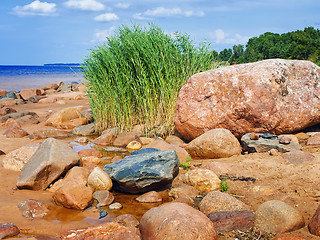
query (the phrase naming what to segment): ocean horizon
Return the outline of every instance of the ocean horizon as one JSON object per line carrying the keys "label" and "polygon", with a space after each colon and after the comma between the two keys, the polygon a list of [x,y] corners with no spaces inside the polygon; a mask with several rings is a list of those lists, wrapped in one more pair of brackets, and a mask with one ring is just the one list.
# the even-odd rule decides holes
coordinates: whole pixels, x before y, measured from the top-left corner
{"label": "ocean horizon", "polygon": [[48,84],[62,82],[66,83],[77,82],[79,83],[85,81],[85,79],[81,71],[81,64],[74,63],[68,64],[52,63],[54,64],[34,65],[0,65],[0,90],[13,91],[20,91],[21,89],[32,88],[40,88]]}

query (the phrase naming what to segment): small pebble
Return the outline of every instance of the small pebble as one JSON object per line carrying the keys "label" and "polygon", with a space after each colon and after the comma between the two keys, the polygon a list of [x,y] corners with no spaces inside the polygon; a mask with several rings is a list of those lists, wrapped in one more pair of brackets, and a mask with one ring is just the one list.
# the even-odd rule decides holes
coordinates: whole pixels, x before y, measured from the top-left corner
{"label": "small pebble", "polygon": [[282,136],[279,141],[280,144],[290,144],[291,140],[292,139],[288,136]]}
{"label": "small pebble", "polygon": [[270,155],[273,156],[279,156],[280,154],[278,150],[276,149],[271,149],[269,152]]}
{"label": "small pebble", "polygon": [[251,133],[250,138],[252,140],[258,140],[259,138],[259,136],[255,133]]}
{"label": "small pebble", "polygon": [[111,203],[113,204],[109,205],[109,209],[112,210],[118,210],[122,209],[122,205],[120,203],[116,202],[117,203]]}

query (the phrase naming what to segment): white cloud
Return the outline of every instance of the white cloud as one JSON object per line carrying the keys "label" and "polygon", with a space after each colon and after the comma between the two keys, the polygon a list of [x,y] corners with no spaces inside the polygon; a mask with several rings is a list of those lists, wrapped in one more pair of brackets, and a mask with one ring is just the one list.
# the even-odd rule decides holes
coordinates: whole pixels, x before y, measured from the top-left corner
{"label": "white cloud", "polygon": [[171,8],[157,7],[159,8],[150,9],[146,11],[143,13],[139,13],[135,14],[136,18],[136,19],[150,17],[167,17],[174,16],[179,17],[183,16],[188,17],[196,16],[200,17],[205,15],[206,14],[202,11],[195,11],[191,10],[185,11],[180,8]]}
{"label": "white cloud", "polygon": [[117,8],[121,8],[126,9],[130,7],[130,4],[128,3],[119,3],[115,5]]}
{"label": "white cloud", "polygon": [[143,15],[142,13],[137,13],[133,15],[133,18],[137,20],[150,20],[152,19],[144,16]]}
{"label": "white cloud", "polygon": [[27,5],[21,6],[16,6],[13,10],[14,13],[20,16],[36,15],[41,16],[51,16],[56,14],[56,5],[55,3],[41,2],[38,0],[36,0],[31,3]]}
{"label": "white cloud", "polygon": [[96,30],[95,34],[94,35],[94,39],[90,42],[102,42],[106,40],[106,37],[111,36],[114,31],[115,31],[116,27],[114,26],[113,26],[108,29],[102,30]]}
{"label": "white cloud", "polygon": [[105,6],[101,3],[95,0],[69,0],[64,4],[68,7],[76,9],[87,10],[96,11],[100,11],[105,9]]}
{"label": "white cloud", "polygon": [[107,13],[99,15],[94,18],[95,21],[105,22],[118,20],[120,18],[114,13]]}
{"label": "white cloud", "polygon": [[222,29],[218,29],[214,32],[209,34],[215,41],[215,43],[220,44],[246,44],[250,37],[248,36],[243,36],[237,33],[232,36],[231,36],[223,31]]}

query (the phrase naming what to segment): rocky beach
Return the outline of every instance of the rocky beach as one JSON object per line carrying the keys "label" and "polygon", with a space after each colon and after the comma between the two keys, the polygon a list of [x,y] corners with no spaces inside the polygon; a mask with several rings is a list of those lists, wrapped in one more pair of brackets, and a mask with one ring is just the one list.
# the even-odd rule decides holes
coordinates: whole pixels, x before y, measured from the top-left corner
{"label": "rocky beach", "polygon": [[316,65],[303,61],[270,60],[258,63],[232,66],[193,75],[179,93],[175,123],[178,132],[167,137],[146,136],[142,125],[136,125],[132,132],[119,132],[117,128],[107,129],[99,134],[95,131],[93,118],[84,84],[50,84],[41,88],[21,89],[19,93],[0,91],[0,239],[114,239],[261,239],[300,240],[319,239],[320,233],[319,208],[320,192],[320,128],[316,125],[319,121],[319,92],[320,70]]}

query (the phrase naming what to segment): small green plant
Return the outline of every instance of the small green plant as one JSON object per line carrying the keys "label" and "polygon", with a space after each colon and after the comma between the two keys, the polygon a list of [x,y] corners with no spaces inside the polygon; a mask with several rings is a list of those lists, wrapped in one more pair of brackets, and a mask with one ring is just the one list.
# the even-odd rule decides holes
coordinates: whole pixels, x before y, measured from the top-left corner
{"label": "small green plant", "polygon": [[189,169],[191,165],[191,159],[190,155],[186,158],[186,162],[185,163],[181,162],[179,166],[183,168],[188,171],[190,171],[190,169]]}
{"label": "small green plant", "polygon": [[221,192],[226,192],[227,191],[229,187],[226,177],[224,177],[221,181],[220,185],[221,187]]}

